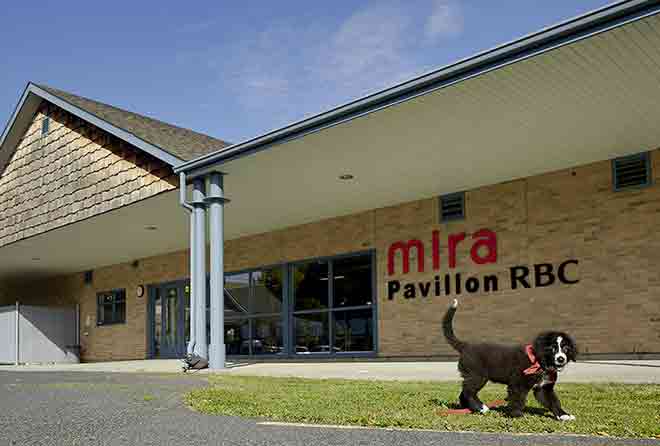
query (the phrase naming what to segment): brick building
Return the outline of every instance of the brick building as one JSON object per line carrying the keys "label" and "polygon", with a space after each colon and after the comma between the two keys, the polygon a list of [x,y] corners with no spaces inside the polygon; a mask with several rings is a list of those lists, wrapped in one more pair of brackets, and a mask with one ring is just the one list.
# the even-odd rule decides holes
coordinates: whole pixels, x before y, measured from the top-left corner
{"label": "brick building", "polygon": [[449,357],[454,354],[441,335],[440,321],[451,297],[463,302],[455,323],[459,338],[524,342],[542,329],[557,328],[572,332],[585,355],[634,357],[660,353],[660,188],[660,128],[655,117],[660,116],[660,5],[651,1],[625,1],[558,25],[254,139],[233,144],[45,86],[29,83],[0,141],[0,305],[14,303],[78,307],[82,360],[92,361],[182,356],[192,341],[210,347],[210,353],[249,358]]}

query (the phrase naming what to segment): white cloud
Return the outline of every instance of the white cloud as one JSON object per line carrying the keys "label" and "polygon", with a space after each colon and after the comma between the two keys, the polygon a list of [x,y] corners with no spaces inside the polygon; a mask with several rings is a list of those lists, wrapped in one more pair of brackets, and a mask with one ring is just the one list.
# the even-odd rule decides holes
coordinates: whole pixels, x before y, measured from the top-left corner
{"label": "white cloud", "polygon": [[330,79],[345,79],[370,73],[374,69],[378,70],[382,67],[391,66],[394,70],[401,59],[403,47],[405,46],[405,33],[410,23],[410,19],[403,14],[399,9],[390,5],[386,6],[379,5],[357,12],[345,21],[330,39],[329,45],[320,49],[319,56],[320,68],[324,69],[324,73],[329,75]]}
{"label": "white cloud", "polygon": [[224,59],[216,65],[220,72],[219,87],[230,92],[249,113],[266,113],[276,118],[270,120],[278,125],[301,117],[303,113],[316,112],[395,83],[427,70],[429,66],[419,56],[421,47],[426,44],[437,45],[442,38],[460,33],[464,25],[458,5],[448,1],[414,3],[414,8],[407,2],[378,2],[358,10],[338,24],[321,22],[305,23],[289,21],[274,23],[238,42],[223,55]]}
{"label": "white cloud", "polygon": [[449,0],[434,0],[433,10],[428,19],[426,26],[426,33],[427,37],[434,40],[446,36],[454,36],[460,34],[463,29],[463,17],[459,5],[453,1]]}

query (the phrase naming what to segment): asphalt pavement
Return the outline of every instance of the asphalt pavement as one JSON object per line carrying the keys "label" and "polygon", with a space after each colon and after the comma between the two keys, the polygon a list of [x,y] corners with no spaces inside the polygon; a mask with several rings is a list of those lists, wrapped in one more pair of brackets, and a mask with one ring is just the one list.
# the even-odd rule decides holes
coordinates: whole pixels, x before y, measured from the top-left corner
{"label": "asphalt pavement", "polygon": [[354,429],[266,424],[261,420],[205,415],[190,410],[182,403],[182,395],[190,389],[207,384],[205,375],[162,374],[36,371],[29,373],[0,371],[0,445],[48,445],[113,445],[286,445],[290,446],[343,445],[454,445],[601,445],[660,445],[660,440],[617,439],[605,437],[488,434],[451,432],[405,431],[378,429]]}

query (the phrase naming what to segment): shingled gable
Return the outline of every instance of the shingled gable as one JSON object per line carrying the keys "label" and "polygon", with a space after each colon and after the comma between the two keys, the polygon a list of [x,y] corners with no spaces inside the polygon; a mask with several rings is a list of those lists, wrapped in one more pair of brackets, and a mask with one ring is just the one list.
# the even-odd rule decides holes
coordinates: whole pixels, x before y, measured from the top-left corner
{"label": "shingled gable", "polygon": [[220,140],[94,101],[47,87],[29,84],[0,139],[0,247],[54,229],[111,211],[174,189],[179,184],[172,167],[201,153],[224,147],[226,143]]}
{"label": "shingled gable", "polygon": [[192,130],[180,127],[67,92],[43,85],[29,83],[0,138],[0,172],[3,171],[36,111],[43,101],[49,102],[142,150],[171,166],[229,146],[227,142]]}

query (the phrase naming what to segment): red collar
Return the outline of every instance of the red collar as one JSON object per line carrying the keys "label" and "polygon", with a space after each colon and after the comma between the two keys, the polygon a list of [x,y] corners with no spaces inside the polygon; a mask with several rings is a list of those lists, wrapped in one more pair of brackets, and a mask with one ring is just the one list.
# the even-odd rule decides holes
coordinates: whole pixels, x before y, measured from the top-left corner
{"label": "red collar", "polygon": [[534,354],[532,344],[527,344],[525,347],[525,351],[531,364],[532,365],[522,372],[526,375],[533,375],[544,372]]}

